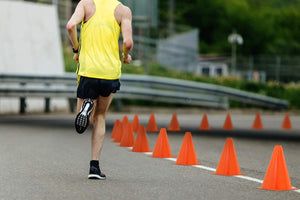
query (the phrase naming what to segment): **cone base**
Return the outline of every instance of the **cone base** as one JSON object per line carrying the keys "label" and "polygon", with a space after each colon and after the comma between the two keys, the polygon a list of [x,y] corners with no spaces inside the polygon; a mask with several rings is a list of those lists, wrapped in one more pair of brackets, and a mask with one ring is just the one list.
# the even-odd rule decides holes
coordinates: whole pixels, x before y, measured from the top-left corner
{"label": "cone base", "polygon": [[152,151],[137,151],[131,150],[132,152],[141,153],[152,153]]}
{"label": "cone base", "polygon": [[133,147],[133,145],[118,145],[121,147]]}
{"label": "cone base", "polygon": [[277,191],[285,191],[294,190],[298,190],[298,188],[282,189],[281,190],[279,189],[280,190],[274,189],[268,189],[260,187],[256,187],[256,189],[268,190]]}
{"label": "cone base", "polygon": [[150,157],[159,158],[176,158],[173,156],[157,156],[149,155]]}
{"label": "cone base", "polygon": [[127,147],[129,148],[129,152],[139,153],[150,154],[151,153],[152,155],[152,151],[151,150],[147,151],[148,150],[144,151],[139,151],[133,150],[133,147]]}
{"label": "cone base", "polygon": [[198,130],[210,130],[210,128],[198,128]]}

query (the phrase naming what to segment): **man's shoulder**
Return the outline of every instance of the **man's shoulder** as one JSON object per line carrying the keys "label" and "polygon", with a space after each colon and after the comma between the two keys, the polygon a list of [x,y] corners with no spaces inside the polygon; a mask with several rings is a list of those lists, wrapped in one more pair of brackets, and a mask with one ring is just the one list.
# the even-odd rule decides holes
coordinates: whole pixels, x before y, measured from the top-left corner
{"label": "man's shoulder", "polygon": [[81,4],[85,6],[92,5],[94,5],[94,1],[92,0],[80,0],[79,4]]}
{"label": "man's shoulder", "polygon": [[117,6],[116,11],[122,15],[126,15],[130,14],[131,16],[131,9],[130,8],[126,6],[121,3]]}

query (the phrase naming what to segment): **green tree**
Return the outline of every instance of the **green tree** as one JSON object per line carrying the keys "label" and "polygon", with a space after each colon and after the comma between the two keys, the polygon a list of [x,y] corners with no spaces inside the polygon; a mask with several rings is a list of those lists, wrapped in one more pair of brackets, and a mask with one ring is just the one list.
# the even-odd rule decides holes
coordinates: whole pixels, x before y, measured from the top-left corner
{"label": "green tree", "polygon": [[[240,47],[238,52],[242,54],[300,54],[300,36],[299,32],[300,22],[300,5],[299,0],[225,0],[184,0],[176,0],[176,23],[181,24],[186,24],[200,29],[200,53],[229,54],[231,47],[227,40],[229,34],[235,30],[243,36],[244,40],[244,44]],[[168,1],[160,1],[160,16],[161,27],[162,31],[168,22]]]}

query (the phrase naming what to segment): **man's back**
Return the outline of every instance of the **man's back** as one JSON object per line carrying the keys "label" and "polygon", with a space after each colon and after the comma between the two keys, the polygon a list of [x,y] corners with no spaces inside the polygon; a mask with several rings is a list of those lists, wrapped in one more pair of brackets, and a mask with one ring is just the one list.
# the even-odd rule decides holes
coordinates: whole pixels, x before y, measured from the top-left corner
{"label": "man's back", "polygon": [[[85,22],[89,20],[94,14],[96,10],[96,7],[94,1],[98,1],[96,0],[82,0],[82,2],[84,6],[84,10],[85,14],[84,19]],[[124,10],[128,9],[128,8],[121,4],[116,8],[114,15],[115,13],[115,18],[119,25],[121,25],[122,17],[123,12],[124,14]]]}
{"label": "man's back", "polygon": [[[120,4],[115,8],[114,15],[116,21],[119,25],[120,26],[123,38],[123,51],[122,55],[123,57],[122,59],[123,63],[130,63],[131,59],[131,57],[129,54],[133,46],[132,33],[132,17],[131,10],[127,7],[122,4]],[[77,24],[81,22],[82,21],[86,22],[91,19],[94,15],[96,11],[96,7],[95,2],[100,1],[98,0],[81,0],[78,4],[73,15],[72,16],[67,25],[67,27],[69,34],[70,38],[74,48],[78,50],[79,46],[77,39],[76,28]],[[78,58],[79,54],[75,54],[73,59],[77,62],[78,62]]]}
{"label": "man's back", "polygon": [[88,19],[84,19],[84,23],[82,23],[81,35],[81,39],[79,59],[79,64],[78,75],[86,77],[112,80],[120,78],[121,74],[121,64],[119,56],[119,46],[118,42],[120,34],[120,26],[117,22],[115,18],[115,10],[121,3],[116,0],[95,0],[94,5],[95,9],[86,7],[90,12],[85,13],[90,15],[95,10],[93,15]]}

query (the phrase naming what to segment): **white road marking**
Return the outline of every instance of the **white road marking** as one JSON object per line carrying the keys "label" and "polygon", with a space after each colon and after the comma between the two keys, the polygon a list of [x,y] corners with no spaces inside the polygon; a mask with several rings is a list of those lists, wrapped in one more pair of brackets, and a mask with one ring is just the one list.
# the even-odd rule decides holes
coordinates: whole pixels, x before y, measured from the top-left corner
{"label": "white road marking", "polygon": [[194,167],[202,169],[209,171],[215,172],[216,170],[216,169],[209,167],[208,167],[201,165],[191,165]]}
{"label": "white road marking", "polygon": [[169,160],[175,162],[176,162],[177,159],[175,158],[165,158],[163,159]]}
{"label": "white road marking", "polygon": [[300,189],[296,190],[292,190],[295,192],[300,193]]}
{"label": "white road marking", "polygon": [[261,183],[262,185],[263,181],[264,180],[261,180],[247,176],[239,175],[235,176],[233,177],[235,177],[247,180],[259,183]]}

